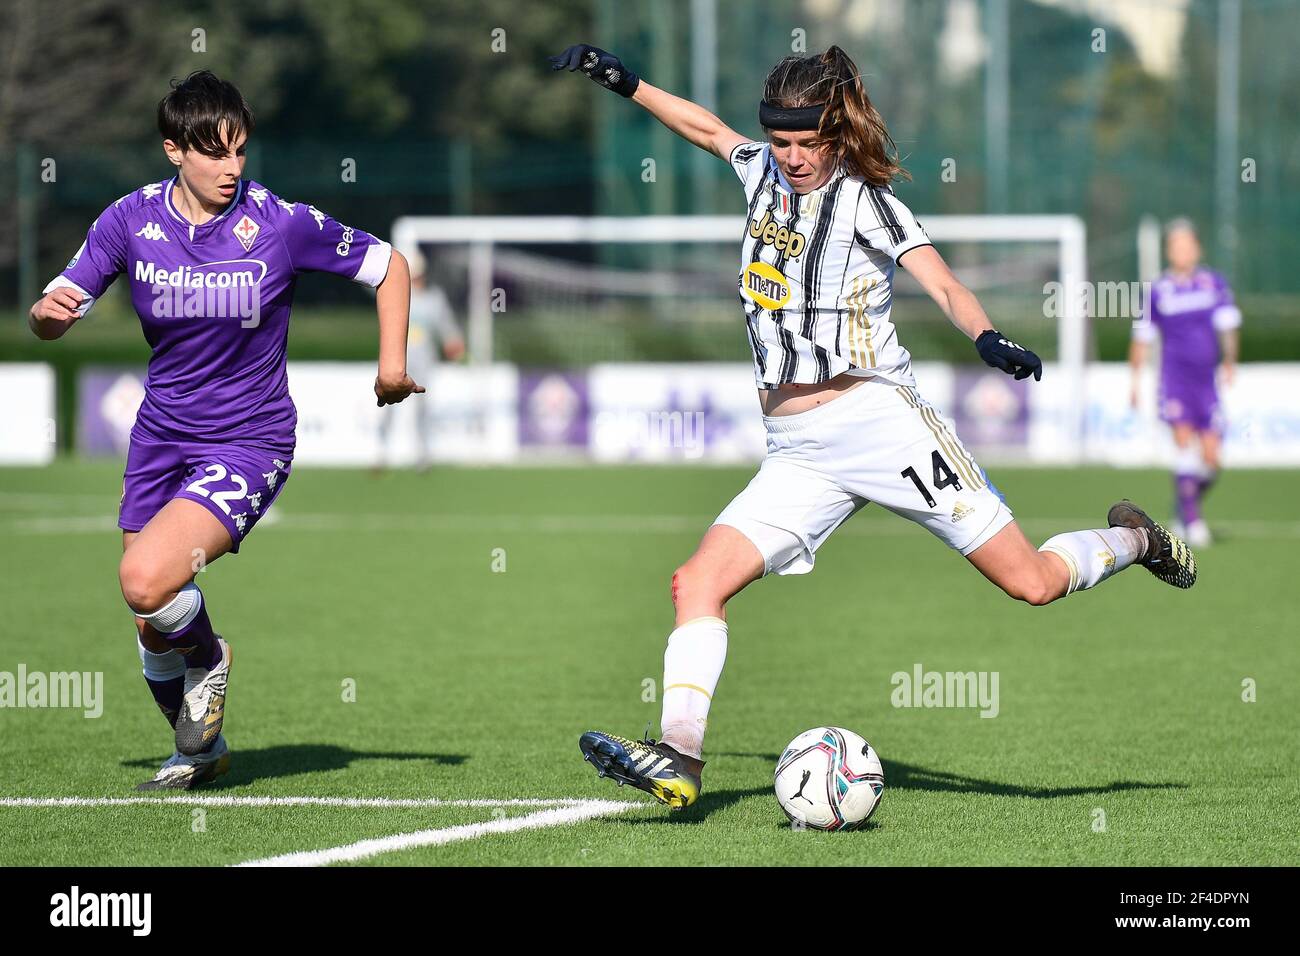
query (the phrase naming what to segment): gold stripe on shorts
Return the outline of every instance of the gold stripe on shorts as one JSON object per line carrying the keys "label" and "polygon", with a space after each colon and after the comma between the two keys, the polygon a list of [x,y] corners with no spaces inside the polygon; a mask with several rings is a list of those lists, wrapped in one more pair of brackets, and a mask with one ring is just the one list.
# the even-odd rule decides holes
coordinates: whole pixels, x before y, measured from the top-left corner
{"label": "gold stripe on shorts", "polygon": [[931,406],[922,402],[914,389],[898,386],[897,390],[912,407],[917,410],[923,420],[936,439],[952,459],[958,471],[973,492],[980,490],[986,485],[982,471],[954,434],[937,415]]}
{"label": "gold stripe on shorts", "polygon": [[937,436],[945,436],[940,438],[954,458],[957,469],[966,476],[972,490],[980,490],[984,484],[979,470],[954,434],[938,417],[931,407],[922,407],[922,415],[930,420],[932,428]]}

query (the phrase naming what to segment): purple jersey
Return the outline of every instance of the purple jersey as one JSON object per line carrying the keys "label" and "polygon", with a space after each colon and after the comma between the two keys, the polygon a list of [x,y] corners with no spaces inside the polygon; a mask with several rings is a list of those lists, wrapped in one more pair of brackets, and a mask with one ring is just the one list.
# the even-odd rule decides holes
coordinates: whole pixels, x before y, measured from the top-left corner
{"label": "purple jersey", "polygon": [[1231,290],[1222,274],[1199,267],[1186,279],[1166,273],[1151,286],[1146,313],[1134,324],[1133,337],[1144,342],[1154,341],[1158,332],[1161,343],[1161,373],[1164,380],[1212,381],[1220,356],[1219,333],[1240,326],[1241,314],[1234,304]]}
{"label": "purple jersey", "polygon": [[1151,286],[1146,314],[1134,323],[1133,334],[1136,341],[1151,342],[1158,336],[1161,341],[1159,405],[1161,419],[1172,424],[1187,424],[1200,431],[1221,430],[1222,423],[1215,380],[1215,374],[1220,355],[1219,333],[1239,327],[1241,314],[1233,302],[1232,292],[1223,276],[1209,269],[1199,268],[1184,279],[1167,272]]}
{"label": "purple jersey", "polygon": [[286,361],[288,324],[297,274],[312,271],[331,272],[373,287],[385,278],[391,251],[389,244],[336,221],[309,205],[283,201],[255,182],[241,180],[234,199],[222,213],[202,225],[193,225],[175,209],[171,197],[175,179],[145,186],[110,205],[90,228],[85,242],[64,271],[45,290],[69,285],[87,297],[79,311],[84,315],[120,273],[128,277],[132,302],[152,351],[143,400],[133,432],[156,441],[214,443],[233,442],[289,452],[294,446],[297,415],[288,391]]}

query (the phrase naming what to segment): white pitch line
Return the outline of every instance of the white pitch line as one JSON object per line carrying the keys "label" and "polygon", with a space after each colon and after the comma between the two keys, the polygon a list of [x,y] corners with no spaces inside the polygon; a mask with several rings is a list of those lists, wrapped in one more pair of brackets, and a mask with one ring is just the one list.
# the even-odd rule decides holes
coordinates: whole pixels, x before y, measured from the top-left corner
{"label": "white pitch line", "polygon": [[49,508],[56,506],[78,505],[97,508],[112,507],[117,496],[110,494],[93,495],[89,494],[50,492],[26,492],[0,491],[0,507],[5,507],[34,509]]}
{"label": "white pitch line", "polygon": [[10,522],[12,530],[19,533],[48,534],[98,534],[104,532],[118,530],[116,517],[112,515],[94,515],[92,516],[62,516],[39,518],[15,519]]}
{"label": "white pitch line", "polygon": [[[267,515],[279,514],[275,524],[279,532],[389,532],[498,533],[538,533],[542,535],[694,535],[707,527],[712,515],[578,515],[457,515],[402,512],[359,514],[316,514],[271,511]],[[41,518],[9,518],[9,531],[31,535],[90,535],[117,530],[117,519],[110,515],[54,515]],[[1212,526],[1234,537],[1270,540],[1300,537],[1300,523],[1246,518],[1226,518],[1212,521]],[[877,510],[860,516],[840,529],[839,535],[875,537],[913,534],[913,524]],[[1100,521],[1096,515],[1086,518],[1042,518],[1034,514],[1016,519],[1028,531],[1046,533],[1066,528],[1092,528]]]}
{"label": "white pitch line", "polygon": [[697,532],[711,520],[709,515],[603,514],[492,514],[479,515],[412,513],[304,513],[284,512],[280,527],[287,531],[373,531],[418,530],[477,533],[494,532],[589,533],[674,533]]}
{"label": "white pitch line", "polygon": [[351,844],[315,851],[302,851],[246,861],[236,865],[243,867],[306,867],[358,861],[386,853],[469,840],[492,834],[566,825],[624,812],[647,805],[639,802],[598,800],[589,800],[577,805],[543,810],[517,817],[436,829],[431,829],[360,841]]}
{"label": "white pitch line", "polygon": [[[694,535],[707,528],[711,515],[545,515],[463,515],[404,513],[317,514],[282,512],[276,524],[277,532],[397,532],[585,534]],[[93,534],[117,530],[116,519],[110,515],[92,516],[59,516],[11,519],[6,523],[12,532],[44,535]],[[1300,538],[1300,522],[1253,519],[1218,519],[1211,526],[1237,538],[1269,540]],[[846,536],[893,536],[913,534],[913,523],[879,512],[858,517],[844,525],[837,533]],[[1094,517],[1018,517],[1022,528],[1039,533],[1096,526],[1100,518]]]}
{"label": "white pitch line", "polygon": [[89,797],[0,797],[0,807],[43,808],[78,807],[82,808],[173,804],[210,807],[284,807],[317,806],[348,808],[420,808],[443,807],[478,808],[518,807],[570,807],[588,805],[591,800],[576,798],[544,799],[525,798],[511,799],[372,798],[285,796],[277,797],[237,796],[168,796],[152,797],[93,798]]}

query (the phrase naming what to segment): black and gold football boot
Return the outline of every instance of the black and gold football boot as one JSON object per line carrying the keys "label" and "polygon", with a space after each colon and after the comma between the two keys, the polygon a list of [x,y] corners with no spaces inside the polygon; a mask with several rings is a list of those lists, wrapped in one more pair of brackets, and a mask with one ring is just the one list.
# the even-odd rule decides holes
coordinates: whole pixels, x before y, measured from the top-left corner
{"label": "black and gold football boot", "polygon": [[702,760],[680,753],[668,744],[648,739],[637,741],[599,732],[592,731],[582,734],[579,744],[585,760],[593,764],[601,777],[612,777],[620,786],[628,784],[647,792],[673,810],[683,809],[697,800],[701,790]]}
{"label": "black and gold football boot", "polygon": [[1177,588],[1186,589],[1194,586],[1197,576],[1196,562],[1193,553],[1184,541],[1158,524],[1132,502],[1125,499],[1110,508],[1107,518],[1109,527],[1123,527],[1146,530],[1148,539],[1147,551],[1137,562],[1148,569],[1160,580]]}

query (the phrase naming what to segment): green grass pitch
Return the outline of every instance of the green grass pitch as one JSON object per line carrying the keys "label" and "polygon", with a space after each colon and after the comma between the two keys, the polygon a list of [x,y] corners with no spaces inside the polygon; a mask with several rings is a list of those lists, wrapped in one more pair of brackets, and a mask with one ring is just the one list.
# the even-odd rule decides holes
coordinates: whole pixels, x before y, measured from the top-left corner
{"label": "green grass pitch", "polygon": [[[0,864],[225,864],[421,832],[433,838],[363,860],[382,865],[427,864],[907,864],[1295,864],[1300,858],[1300,592],[1294,579],[1300,520],[1294,509],[1294,472],[1228,472],[1208,505],[1219,540],[1200,556],[1201,580],[1191,592],[1175,592],[1138,567],[1093,591],[1038,610],[1011,602],[926,532],[872,507],[861,512],[822,549],[813,575],[761,581],[732,602],[729,658],[712,713],[701,803],[672,816],[641,794],[600,781],[578,755],[577,735],[592,727],[632,736],[657,723],[662,650],[671,622],[668,578],[751,469],[619,468],[449,469],[423,474],[298,469],[276,506],[278,518],[199,576],[215,623],[235,649],[227,716],[233,771],[203,796],[385,798],[451,801],[425,806],[143,804],[19,807],[12,798],[128,798],[172,747],[140,676],[131,624],[117,586],[119,464],[66,461],[47,469],[0,469],[0,593],[4,601],[0,670],[104,672],[103,716],[53,709],[0,709]],[[791,831],[770,792],[775,755],[794,734],[821,723],[845,726],[866,736],[885,759],[887,790],[869,829],[844,835]],[[1164,516],[1171,489],[1159,472],[993,469],[1031,539],[1099,523],[1113,500],[1127,495]],[[987,720],[972,709],[893,708],[890,676],[920,663],[928,671],[997,671],[1000,714]],[[511,825],[546,809],[507,803],[518,799],[635,801],[630,809],[560,826]]]}

